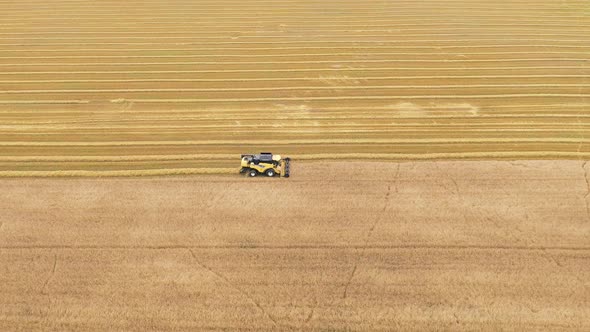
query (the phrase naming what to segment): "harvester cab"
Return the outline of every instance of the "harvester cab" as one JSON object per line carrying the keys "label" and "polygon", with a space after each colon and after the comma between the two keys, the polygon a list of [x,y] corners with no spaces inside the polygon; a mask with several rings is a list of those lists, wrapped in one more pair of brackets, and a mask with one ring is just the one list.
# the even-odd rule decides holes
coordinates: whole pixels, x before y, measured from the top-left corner
{"label": "harvester cab", "polygon": [[241,155],[241,165],[240,174],[246,174],[251,177],[254,177],[260,174],[265,174],[266,176],[273,177],[277,175],[288,178],[290,175],[290,158],[283,158],[279,155],[274,155],[268,152],[263,152],[259,154],[245,154]]}

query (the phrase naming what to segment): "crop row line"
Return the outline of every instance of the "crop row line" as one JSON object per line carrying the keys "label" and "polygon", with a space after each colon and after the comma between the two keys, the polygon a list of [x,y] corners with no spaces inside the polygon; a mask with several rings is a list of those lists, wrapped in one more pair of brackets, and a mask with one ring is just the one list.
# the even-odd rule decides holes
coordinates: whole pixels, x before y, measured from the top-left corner
{"label": "crop row line", "polygon": [[[489,143],[572,143],[577,144],[590,143],[590,138],[569,138],[557,137],[549,138],[545,137],[527,138],[486,138],[479,137],[475,138],[418,138],[406,139],[398,138],[394,139],[388,138],[374,138],[366,139],[362,138],[346,139],[339,138],[335,139],[273,139],[271,144],[276,145],[305,144],[466,144]],[[86,142],[76,141],[70,141],[66,142],[58,141],[0,141],[0,146],[19,146],[23,147],[38,146],[48,147],[67,146],[140,146],[199,145],[239,145],[245,143],[241,140],[171,140],[169,141],[90,141]],[[249,139],[248,144],[269,144],[269,140]]]}
{"label": "crop row line", "polygon": [[[249,134],[254,128],[258,134],[269,133],[275,133],[287,135],[294,134],[313,134],[322,135],[338,133],[382,134],[386,133],[393,134],[403,133],[404,134],[433,133],[448,134],[452,129],[452,133],[494,133],[498,132],[518,134],[533,133],[577,133],[584,136],[586,132],[590,133],[589,122],[579,124],[572,122],[568,128],[559,127],[555,128],[524,128],[485,128],[464,128],[468,126],[457,126],[460,128],[446,128],[433,125],[420,128],[408,128],[400,126],[392,126],[376,129],[369,125],[353,127],[324,125],[309,126],[303,126],[296,128],[278,125],[255,125],[243,126],[243,125],[211,127],[197,126],[167,126],[146,128],[130,126],[99,127],[95,128],[89,127],[83,129],[69,128],[62,126],[44,126],[41,131],[18,125],[13,125],[8,128],[4,125],[0,125],[0,133],[13,135],[42,136],[50,135],[55,136],[67,134],[80,133],[85,135],[98,134],[103,138],[120,135],[170,134],[183,135],[190,133],[208,133],[223,129],[232,130],[232,136],[239,134]],[[181,134],[176,129],[180,128],[184,130]],[[104,129],[112,129],[105,133]],[[274,140],[280,136],[273,136]]]}
{"label": "crop row line", "polygon": [[[473,23],[462,21],[435,21],[429,20],[428,22],[412,23],[407,23],[396,21],[395,25],[390,24],[374,24],[370,23],[356,24],[327,24],[315,23],[309,27],[298,25],[293,26],[281,24],[271,26],[254,22],[250,23],[246,22],[238,22],[235,24],[229,24],[225,23],[210,25],[206,25],[201,21],[182,22],[182,21],[161,22],[148,26],[142,26],[140,30],[145,31],[151,29],[160,29],[164,28],[174,30],[190,28],[190,29],[217,28],[260,29],[279,28],[283,29],[312,30],[316,30],[322,28],[345,27],[349,29],[358,27],[363,29],[375,27],[389,28],[395,30],[406,30],[399,27],[421,27],[412,29],[414,31],[430,31],[434,28],[442,30],[449,29],[473,29],[473,27],[486,27],[486,31],[490,31],[490,27],[504,27],[508,28],[523,27],[533,27],[541,29],[536,31],[540,31],[547,29],[554,31],[558,28],[590,28],[590,25],[584,24],[583,21],[572,21],[567,24],[535,23],[511,22],[506,23],[492,22],[481,22]],[[123,21],[110,22],[108,27],[101,25],[81,25],[76,28],[97,28],[97,31],[104,32],[109,32],[108,28],[117,27],[117,31],[127,28],[137,32],[137,24],[126,25]],[[31,29],[36,27],[29,26],[24,23],[0,23],[0,26],[9,27],[16,27],[20,31],[24,27]],[[72,26],[59,26],[53,25],[40,28],[43,31],[60,30],[69,30]],[[335,31],[333,30],[326,30],[322,29],[322,31]],[[243,32],[243,30],[239,30],[235,32]]]}
{"label": "crop row line", "polygon": [[[87,8],[89,3],[88,1],[74,0],[59,0],[52,2],[52,6],[47,6],[47,8],[52,8],[57,4],[61,4],[70,6],[73,4],[77,4]],[[133,1],[129,0],[124,3],[118,3],[113,7],[117,8],[122,4],[130,4],[135,3],[135,5],[152,4],[160,5],[168,3],[165,1],[140,1],[142,0]],[[212,4],[206,3],[198,3],[199,6],[203,5],[227,7],[228,4],[240,5],[244,2],[240,0],[229,1],[225,0],[224,1],[222,6],[219,1]],[[36,0],[33,1],[21,1],[17,2],[9,1],[0,1],[0,4],[9,4],[14,6],[22,3],[27,8],[33,4],[37,5],[40,1]],[[322,0],[324,4],[340,5],[341,4],[358,4],[358,1]],[[276,1],[268,0],[254,0],[247,3],[249,4],[276,4]],[[585,4],[588,2],[582,1],[568,0],[568,5],[574,6],[580,4]],[[297,4],[306,3],[306,1],[296,0],[291,1],[287,0],[281,2],[282,4],[291,3]],[[445,3],[452,3],[465,4],[464,0],[445,0]],[[514,0],[516,1],[508,1],[509,4],[529,4],[531,2]],[[416,4],[416,2],[411,0],[399,0],[398,3]],[[437,0],[425,1],[420,2],[424,4],[433,3],[438,4],[441,2]],[[558,4],[553,2],[545,3],[539,2],[540,5],[554,6]],[[103,4],[98,2],[89,2],[92,4]],[[376,3],[382,4],[381,0]],[[311,5],[315,4],[312,0]],[[371,1],[367,1],[366,3],[371,3]],[[499,4],[503,2],[495,2]]]}
{"label": "crop row line", "polygon": [[[497,119],[518,119],[525,120],[552,119],[556,118],[565,119],[569,118],[573,120],[568,124],[580,128],[586,124],[578,120],[590,118],[590,114],[582,114],[579,112],[567,114],[554,113],[537,115],[535,114],[484,114],[486,115],[475,114],[466,110],[458,114],[425,114],[418,112],[415,114],[408,112],[410,114],[394,114],[370,116],[319,116],[320,117],[302,115],[300,116],[277,116],[270,117],[266,114],[259,116],[244,116],[237,120],[233,117],[211,117],[204,120],[207,121],[256,121],[273,120],[298,121],[307,120],[312,121],[349,120],[388,120],[392,121],[409,120],[417,120],[430,121],[434,119],[439,120],[463,120],[472,122],[476,120]],[[60,121],[56,120],[40,121],[20,121],[2,120],[3,125],[35,125],[39,124],[46,125],[54,124],[58,125],[77,124],[114,123],[120,123],[126,120],[136,123],[141,122],[165,122],[194,121],[203,120],[203,117],[185,117],[169,118],[162,117],[156,118],[128,118],[124,120],[110,120],[110,118],[90,120],[84,120]]]}
{"label": "crop row line", "polygon": [[97,93],[130,93],[163,92],[180,93],[187,92],[223,92],[234,91],[238,92],[243,91],[292,91],[325,90],[333,91],[344,90],[365,90],[408,89],[450,89],[467,88],[471,89],[488,88],[520,88],[524,89],[529,88],[558,88],[563,87],[590,88],[590,84],[558,84],[484,84],[462,85],[395,85],[373,86],[356,85],[352,86],[306,86],[284,87],[239,88],[163,88],[159,89],[155,88],[135,89],[74,89],[32,90],[0,90],[0,95],[32,94]]}
{"label": "crop row line", "polygon": [[[195,30],[196,26],[191,27],[191,30],[180,30],[188,27],[177,27],[172,31],[166,27],[142,27],[141,31],[134,27],[129,31],[101,29],[86,31],[78,29],[75,31],[68,30],[72,27],[53,27],[44,27],[38,30],[29,28],[25,29],[19,28],[18,32],[5,30],[0,35],[50,35],[54,34],[67,35],[97,35],[110,34],[119,35],[128,34],[141,35],[145,34],[154,35],[179,35],[184,34],[193,35],[229,33],[237,34],[250,33],[270,33],[285,32],[282,29],[265,26],[245,26],[244,28],[254,29],[245,31],[244,29],[230,30],[224,30],[218,29],[213,32],[209,31]],[[324,29],[318,30],[317,26],[312,27],[298,26],[290,29],[286,28],[291,32],[300,32],[317,31],[334,33],[335,32],[361,33],[372,32],[404,33],[404,37],[407,32],[429,32],[436,35],[441,32],[450,33],[445,30],[458,31],[467,30],[472,32],[473,27],[454,27],[410,28],[400,28],[396,26],[377,25],[373,26],[369,25],[363,25],[356,29],[352,26],[347,26],[347,29]],[[576,26],[563,26],[570,29],[559,29],[560,33],[570,32],[578,35],[586,30]],[[491,35],[493,31],[505,32],[509,28],[515,29],[513,25],[501,25],[502,29],[497,26],[485,30],[487,34]],[[532,32],[556,32],[555,27],[539,26],[535,26]],[[530,32],[529,30],[518,29],[517,33]],[[372,27],[383,27],[380,29],[369,29]],[[156,31],[150,31],[150,29],[156,29]],[[326,26],[331,28],[335,26]],[[167,28],[161,31],[158,30]]]}
{"label": "crop row line", "polygon": [[[381,159],[385,160],[408,159],[451,159],[474,158],[500,157],[505,158],[532,157],[569,157],[573,158],[586,157],[590,157],[590,152],[545,151],[491,151],[489,152],[460,152],[407,154],[409,153],[341,153],[319,154],[294,154],[292,158],[303,161],[307,160],[330,159]],[[87,162],[150,161],[172,161],[195,160],[236,160],[236,154],[178,154],[176,155],[137,155],[115,156],[6,156],[0,156],[0,162]],[[235,168],[231,168],[232,172],[235,172]]]}
{"label": "crop row line", "polygon": [[455,70],[459,71],[480,70],[548,70],[557,69],[555,70],[571,69],[581,70],[586,68],[578,66],[518,66],[516,67],[449,67],[435,68],[413,67],[353,67],[331,68],[297,68],[275,69],[238,69],[216,70],[144,70],[146,71],[136,70],[92,71],[6,71],[0,72],[0,75],[7,75],[24,74],[28,75],[43,74],[142,74],[190,74],[213,73],[241,73],[264,72],[274,73],[279,72],[321,72],[326,71],[330,72],[334,71],[338,72],[355,71],[448,71]]}
{"label": "crop row line", "polygon": [[357,76],[349,77],[345,76],[325,77],[279,77],[257,78],[238,78],[216,79],[196,79],[168,78],[136,79],[88,79],[66,80],[62,79],[54,80],[0,80],[0,84],[14,84],[21,83],[25,84],[32,83],[131,83],[154,82],[248,82],[252,81],[256,82],[275,81],[344,81],[351,80],[355,81],[386,80],[402,80],[425,79],[435,80],[438,79],[492,79],[505,78],[509,79],[524,78],[590,78],[590,75],[561,75],[556,75],[441,75],[431,76],[427,75],[423,76]]}
{"label": "crop row line", "polygon": [[[479,21],[466,22],[465,19],[454,17],[439,18],[442,16],[417,17],[399,16],[390,18],[376,19],[377,18],[355,20],[356,16],[352,17],[328,17],[324,15],[312,20],[312,16],[306,16],[305,18],[287,17],[277,20],[272,20],[268,18],[252,17],[247,20],[239,20],[244,17],[232,18],[233,25],[227,25],[228,22],[219,22],[220,17],[212,17],[208,20],[201,19],[197,21],[191,20],[182,21],[183,17],[143,17],[139,20],[126,20],[75,18],[50,17],[43,19],[39,17],[29,17],[36,22],[55,21],[61,24],[65,21],[76,22],[76,26],[99,26],[107,22],[114,25],[134,26],[143,25],[150,26],[175,25],[182,24],[214,26],[242,26],[246,24],[260,26],[267,26],[272,25],[285,28],[298,26],[302,20],[314,26],[320,27],[327,26],[346,26],[345,22],[350,22],[352,26],[367,24],[390,24],[395,21],[400,26],[422,26],[422,20],[427,24],[436,24],[443,25],[456,24],[474,26],[479,26]],[[552,20],[548,18],[521,16],[504,16],[499,19],[481,22],[485,25],[508,25],[513,23],[517,26],[530,25],[536,24],[540,26],[546,24],[560,27],[564,26],[568,27],[579,26],[587,27],[586,21],[582,17],[565,17],[559,20]],[[12,18],[13,19],[3,18],[4,26],[26,26],[24,19]],[[87,25],[93,22],[97,25]],[[572,20],[576,18],[581,20]]]}
{"label": "crop row line", "polygon": [[[254,128],[262,130],[284,130],[289,133],[294,129],[310,128],[329,131],[335,128],[349,128],[362,129],[387,128],[387,130],[406,131],[416,130],[421,131],[441,131],[450,129],[460,131],[494,130],[505,131],[517,131],[542,130],[546,131],[561,130],[565,131],[572,130],[586,130],[586,127],[590,126],[590,122],[572,122],[566,123],[544,122],[495,122],[463,123],[438,123],[434,124],[430,122],[418,123],[399,123],[395,122],[385,123],[350,123],[346,122],[340,123],[318,123],[313,119],[295,119],[281,123],[273,121],[267,123],[243,124],[240,118],[239,123],[227,124],[215,124],[205,125],[201,124],[185,125],[120,125],[99,126],[91,125],[86,126],[57,124],[9,124],[0,120],[0,131],[11,131],[39,130],[43,129],[71,131],[114,129],[112,130],[145,130],[156,129],[160,130],[191,129],[195,130],[206,129],[223,129],[250,130]],[[122,122],[132,122],[136,119],[130,119]],[[300,122],[310,122],[313,124],[305,124]],[[178,119],[184,123],[186,119]]]}
{"label": "crop row line", "polygon": [[132,83],[155,82],[252,82],[281,81],[324,81],[328,82],[333,81],[337,82],[350,80],[355,81],[388,80],[402,80],[425,79],[435,80],[438,79],[493,79],[504,78],[508,79],[525,78],[590,78],[590,75],[438,75],[436,76],[363,76],[345,77],[347,76],[338,77],[280,77],[258,78],[239,78],[217,79],[190,79],[174,78],[134,79],[108,79],[62,80],[0,80],[0,84],[21,84],[44,83]]}
{"label": "crop row line", "polygon": [[[0,19],[7,21],[20,21],[24,19],[47,20],[57,19],[61,21],[74,21],[91,20],[98,21],[124,17],[127,22],[131,22],[138,18],[145,20],[185,18],[198,15],[202,19],[218,20],[223,19],[246,19],[255,21],[259,23],[265,22],[265,18],[273,18],[282,17],[295,20],[318,21],[328,21],[332,19],[342,20],[355,19],[373,20],[384,19],[390,20],[403,19],[413,19],[420,18],[426,20],[431,18],[438,19],[445,16],[444,10],[440,9],[432,13],[418,13],[414,10],[396,10],[394,15],[386,12],[380,15],[357,13],[353,15],[320,15],[314,16],[314,11],[292,12],[284,12],[285,16],[279,16],[276,12],[265,10],[255,9],[255,16],[240,8],[235,15],[227,15],[219,16],[215,14],[228,14],[226,10],[218,11],[204,10],[206,11],[190,10],[181,12],[165,13],[161,16],[159,13],[149,12],[153,15],[133,15],[121,12],[104,14],[77,12],[68,16],[56,11],[48,12],[48,16],[39,16],[28,10],[26,15],[16,15],[12,13],[0,15]],[[501,9],[499,13],[493,13],[488,10],[483,10],[479,12],[470,12],[469,17],[488,19],[493,18],[508,19],[545,20],[558,19],[572,20],[579,19],[583,20],[588,18],[584,14],[555,15],[530,15],[531,11],[527,8],[521,12],[512,12],[508,16],[505,9]],[[464,15],[466,11],[445,13],[452,18],[456,18],[455,14]]]}
{"label": "crop row line", "polygon": [[[517,42],[517,44],[488,44],[472,45],[476,42],[498,42],[493,39],[483,39],[427,40],[327,40],[323,41],[317,40],[285,41],[237,41],[211,42],[182,42],[170,43],[138,42],[106,42],[92,43],[88,42],[68,43],[6,43],[0,44],[2,46],[22,47],[41,46],[66,46],[97,45],[101,46],[110,45],[128,46],[133,45],[143,46],[154,45],[194,46],[215,45],[240,45],[240,47],[235,49],[242,49],[241,45],[255,44],[270,44],[274,45],[283,44],[302,44],[306,45],[311,44],[350,44],[352,47],[363,48],[357,44],[375,44],[382,45],[386,44],[419,43],[431,44],[427,46],[406,46],[405,48],[449,49],[464,48],[494,48],[517,47],[545,47],[578,48],[588,48],[588,40],[541,39],[523,39],[503,38],[502,41],[508,41]],[[551,44],[525,44],[524,41],[547,42],[555,42],[559,43],[568,42],[572,42],[576,43],[575,45]],[[454,42],[466,43],[466,45],[440,45],[440,43],[447,43]],[[302,46],[297,49],[312,48],[319,48],[317,47]],[[400,46],[395,46],[395,48],[403,48]],[[330,48],[327,45],[323,48]]]}
{"label": "crop row line", "polygon": [[[112,100],[113,103],[131,102],[136,103],[204,103],[227,102],[261,102],[272,101],[276,102],[295,101],[318,101],[341,100],[408,100],[431,99],[485,99],[516,98],[537,98],[541,97],[562,98],[580,98],[585,99],[590,97],[590,94],[566,94],[550,93],[536,94],[530,93],[528,94],[501,94],[479,95],[434,95],[382,96],[335,96],[313,97],[282,97],[240,98],[219,98],[213,99],[209,98],[193,99],[164,99],[160,98],[144,99],[122,99]],[[91,102],[90,100],[0,100],[0,104],[87,104]]]}
{"label": "crop row line", "polygon": [[[334,249],[345,250],[371,249],[392,250],[441,250],[445,251],[452,250],[475,250],[530,251],[538,252],[539,250],[566,251],[589,251],[590,247],[580,246],[548,246],[532,245],[528,246],[502,245],[458,244],[366,244],[289,244],[285,245],[277,244],[253,244],[244,245],[243,243],[237,244],[194,244],[192,241],[191,244],[171,244],[167,243],[150,245],[137,245],[89,244],[79,244],[75,245],[63,244],[44,244],[8,245],[0,246],[1,250],[46,250],[50,249],[55,250],[123,250],[127,251],[140,250],[181,250],[186,251],[186,249],[197,250],[209,250],[213,249],[222,250],[238,250],[242,251],[261,250],[326,250],[333,251]],[[217,183],[221,182],[236,183],[235,179],[222,180],[216,179],[208,179],[205,181]],[[375,180],[364,180],[356,179],[353,181],[366,182],[372,182]],[[288,182],[304,182],[305,180],[299,181],[291,178]]]}
{"label": "crop row line", "polygon": [[572,58],[523,58],[519,59],[445,59],[441,60],[427,59],[393,59],[371,60],[327,60],[305,61],[212,61],[190,62],[108,62],[58,63],[0,63],[0,67],[6,67],[21,66],[25,67],[38,66],[109,66],[125,66],[133,65],[137,66],[158,65],[247,65],[293,64],[320,64],[343,63],[438,63],[467,63],[512,62],[539,62],[548,61],[571,62],[590,62],[590,59]]}
{"label": "crop row line", "polygon": [[456,56],[466,57],[478,55],[504,55],[523,54],[580,55],[588,56],[588,52],[565,52],[543,51],[522,51],[500,52],[462,52],[459,54],[450,54],[446,52],[427,53],[423,52],[375,52],[367,53],[358,51],[360,52],[350,53],[340,53],[336,52],[330,53],[298,53],[276,54],[198,54],[166,55],[66,55],[44,56],[0,56],[0,60],[5,59],[15,59],[22,60],[33,59],[37,60],[42,59],[124,59],[147,58],[163,58],[167,59],[182,58],[216,58],[235,57],[239,58],[260,57],[313,57],[326,56],[330,57],[349,56],[361,56],[365,57],[374,56],[395,56],[400,55],[423,56],[437,56],[458,57]]}
{"label": "crop row line", "polygon": [[[446,49],[501,48],[522,48],[531,49],[536,48],[545,50],[549,48],[560,49],[590,49],[590,45],[580,45],[536,44],[532,45],[514,44],[497,44],[495,45],[477,45],[437,46],[402,46],[398,45],[390,46],[377,46],[369,45],[361,46],[357,45],[337,46],[296,46],[274,47],[210,47],[188,48],[134,48],[130,49],[112,48],[76,48],[54,49],[18,49],[0,50],[0,52],[92,52],[105,52],[109,51],[116,52],[149,52],[153,51],[172,52],[197,51],[254,51],[299,50],[310,50],[314,49],[333,50],[343,49],[352,50],[394,49],[424,49],[440,51]],[[482,53],[489,53],[494,54],[503,52],[479,52]],[[433,54],[445,54],[450,55],[446,52],[439,52]],[[392,54],[398,54],[393,51]],[[557,54],[562,52],[553,52]]]}
{"label": "crop row line", "polygon": [[547,70],[554,69],[558,70],[569,69],[582,70],[586,68],[578,66],[513,66],[511,67],[448,67],[436,68],[414,67],[353,67],[331,68],[297,68],[275,69],[234,69],[226,70],[222,69],[218,70],[170,70],[122,71],[27,71],[0,71],[0,75],[41,74],[135,74],[182,74],[205,73],[240,73],[263,72],[327,72],[366,71],[451,71],[455,70],[459,71],[480,70],[508,70],[512,71],[517,70]]}
{"label": "crop row line", "polygon": [[[148,37],[134,35],[126,36],[76,36],[58,37],[50,36],[28,37],[32,34],[22,33],[18,33],[19,37],[0,37],[0,40],[15,40],[32,39],[55,40],[72,40],[78,38],[86,40],[99,40],[106,39],[110,40],[125,39],[163,39],[167,40],[182,39],[191,39],[195,40],[202,39],[252,39],[259,38],[266,39],[273,38],[286,39],[309,38],[320,38],[327,37],[334,38],[357,37],[400,37],[392,31],[387,34],[360,34],[353,32],[349,34],[323,34],[313,35],[307,34],[291,35],[278,34],[264,35],[259,34],[251,35],[243,35],[237,36],[218,34],[219,35],[206,36],[191,34],[184,36],[179,33],[165,33],[168,34],[173,34],[173,36],[153,36],[159,33],[150,33]],[[478,33],[477,37],[527,36],[542,37],[580,37],[580,32],[574,33],[525,33],[518,31],[514,31],[510,33]],[[465,33],[440,33],[436,32],[416,34],[410,34],[401,30],[399,34],[405,38],[410,37],[444,37],[465,36]],[[45,33],[42,35],[56,35],[56,33]],[[70,33],[74,35],[83,34],[85,33]],[[0,35],[6,35],[6,33]]]}
{"label": "crop row line", "polygon": [[[220,113],[229,114],[242,114],[250,112],[280,112],[281,115],[298,114],[304,113],[309,115],[311,110],[316,115],[320,112],[327,111],[331,114],[345,113],[358,114],[359,111],[368,110],[397,111],[399,104],[393,105],[373,106],[369,105],[357,106],[323,106],[315,107],[311,106],[301,107],[301,105],[274,105],[270,108],[226,108],[228,107],[209,109],[205,108],[191,109],[174,109],[174,108],[162,110],[121,110],[91,109],[92,113],[98,112],[115,113],[124,113],[130,115],[137,113],[195,113],[201,116],[205,113],[212,114],[216,116]],[[523,109],[527,108],[530,110],[518,110],[521,112],[539,112],[545,109],[559,108],[562,111],[568,108],[585,108],[590,107],[588,103],[551,103],[547,104],[511,104],[495,105],[491,107],[494,109]],[[427,105],[412,105],[421,110],[444,111],[463,110],[471,110],[474,106],[464,103],[450,103],[452,104]],[[41,111],[31,110],[5,110],[0,110],[0,114],[11,113],[38,113]],[[80,112],[80,110],[72,110],[65,109],[55,112]],[[572,112],[581,112],[579,111],[573,110]],[[371,114],[377,114],[371,111]]]}
{"label": "crop row line", "polygon": [[[197,36],[193,35],[183,36],[114,36],[99,36],[95,37],[81,36],[75,38],[71,36],[63,37],[49,37],[45,36],[33,37],[0,37],[0,41],[25,40],[41,39],[46,41],[55,40],[120,40],[138,39],[153,40],[169,40],[184,39],[197,40],[220,39],[224,40],[229,39],[237,40],[238,39],[299,39],[312,41],[321,38],[343,38],[356,37],[370,38],[383,37],[387,38],[394,37],[400,37],[394,34],[377,34],[371,35],[345,34],[339,35],[329,34],[311,35],[302,33],[297,35],[283,35],[279,34],[263,35],[245,35],[235,36],[229,35],[207,36]],[[505,34],[494,33],[490,34],[480,33],[476,37],[515,37],[519,36],[526,37],[575,37],[579,38],[584,36],[579,33],[575,34],[523,33],[514,32]],[[462,41],[494,41],[495,39],[478,38],[476,39],[433,39],[429,40],[415,39],[407,39],[388,42],[416,42],[420,41],[435,42]],[[449,37],[460,36],[467,37],[463,33],[439,33],[409,34],[401,32],[401,36],[406,37]],[[565,39],[561,38],[556,41],[565,41],[588,42],[590,39]],[[519,38],[519,40],[538,40],[531,38]],[[256,41],[250,41],[247,43],[256,43]],[[539,40],[551,40],[545,38]],[[285,43],[283,40],[278,43]],[[510,38],[512,41],[516,38]]]}
{"label": "crop row line", "polygon": [[[141,3],[141,9],[136,6],[90,6],[77,3],[83,7],[77,8],[73,7],[71,3],[57,3],[49,7],[35,5],[33,10],[26,6],[22,8],[15,6],[8,8],[15,12],[19,12],[26,8],[28,13],[45,13],[49,10],[53,13],[77,13],[81,10],[88,11],[92,8],[92,13],[111,13],[114,11],[121,12],[130,8],[135,13],[170,13],[174,14],[194,11],[197,9],[221,9],[227,13],[228,4],[213,4],[201,3],[186,4],[176,3],[173,8],[164,10],[161,6],[152,7],[149,5],[154,3]],[[253,2],[241,3],[235,7],[235,11],[242,13],[244,9],[251,10],[279,11],[286,10],[290,13],[294,10],[299,10],[304,9],[306,13],[318,7],[310,7],[315,4],[307,4],[295,2],[283,2],[279,3],[273,2],[271,6],[267,6],[271,3]],[[489,11],[493,10],[506,11],[506,7],[495,4],[480,3],[465,5],[465,3],[445,1],[445,7],[437,6],[436,12],[449,12],[471,10],[482,10]],[[528,3],[516,3],[510,2],[510,11],[543,12],[572,12],[570,7],[549,4],[536,3],[533,9]],[[388,8],[381,2],[365,2],[360,4],[357,2],[338,2],[338,10],[378,9],[382,10]],[[414,11],[432,7],[424,7],[411,2],[406,3],[402,2],[396,2],[397,9],[409,10]],[[320,4],[319,8],[324,8]],[[455,7],[450,5],[458,5]],[[63,5],[60,9],[59,5]]]}

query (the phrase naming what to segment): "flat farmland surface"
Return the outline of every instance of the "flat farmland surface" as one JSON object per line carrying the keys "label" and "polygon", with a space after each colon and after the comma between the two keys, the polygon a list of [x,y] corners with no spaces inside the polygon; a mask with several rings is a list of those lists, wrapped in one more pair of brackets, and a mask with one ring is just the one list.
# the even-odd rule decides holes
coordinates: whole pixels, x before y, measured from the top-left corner
{"label": "flat farmland surface", "polygon": [[466,161],[402,163],[352,162],[296,163],[292,179],[246,178],[235,176],[210,176],[101,179],[3,179],[0,186],[0,330],[57,330],[62,331],[145,330],[316,330],[320,331],[415,330],[590,330],[590,222],[587,178],[590,166],[578,161]]}
{"label": "flat farmland surface", "polygon": [[589,158],[590,8],[587,1],[468,1],[464,0],[428,1],[265,1],[210,0],[198,1],[0,1],[0,175],[125,175],[211,172],[229,172],[227,164],[236,154],[252,151],[276,151],[299,159],[336,158],[414,159],[419,158]]}

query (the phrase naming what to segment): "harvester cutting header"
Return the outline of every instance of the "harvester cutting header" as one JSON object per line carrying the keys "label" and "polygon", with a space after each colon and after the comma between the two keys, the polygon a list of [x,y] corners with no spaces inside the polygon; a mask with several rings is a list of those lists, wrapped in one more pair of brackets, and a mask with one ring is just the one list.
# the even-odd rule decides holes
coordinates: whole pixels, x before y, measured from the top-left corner
{"label": "harvester cutting header", "polygon": [[254,177],[260,174],[265,174],[266,176],[273,177],[278,174],[279,176],[288,178],[290,175],[290,158],[283,158],[279,155],[274,155],[269,152],[263,152],[259,154],[245,154],[241,155],[241,165],[240,174],[246,173],[249,177]]}

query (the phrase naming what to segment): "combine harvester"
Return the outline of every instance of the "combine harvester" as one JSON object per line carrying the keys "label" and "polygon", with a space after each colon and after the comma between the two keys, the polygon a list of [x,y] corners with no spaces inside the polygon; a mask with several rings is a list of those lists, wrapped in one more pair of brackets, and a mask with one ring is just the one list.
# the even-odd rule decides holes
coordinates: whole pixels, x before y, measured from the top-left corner
{"label": "combine harvester", "polygon": [[265,174],[266,176],[273,177],[278,174],[281,177],[289,178],[290,174],[290,158],[283,158],[279,155],[274,155],[268,152],[263,152],[259,154],[245,154],[241,155],[241,165],[240,174],[246,173],[249,177],[254,177],[260,174]]}

